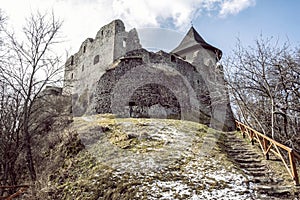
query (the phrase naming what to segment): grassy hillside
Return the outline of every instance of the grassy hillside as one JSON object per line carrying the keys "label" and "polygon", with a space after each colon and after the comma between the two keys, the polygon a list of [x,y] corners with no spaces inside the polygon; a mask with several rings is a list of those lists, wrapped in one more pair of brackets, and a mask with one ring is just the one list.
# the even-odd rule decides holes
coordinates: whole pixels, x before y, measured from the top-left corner
{"label": "grassy hillside", "polygon": [[253,197],[254,193],[251,189],[247,176],[234,163],[228,156],[225,150],[224,140],[226,133],[216,131],[203,125],[188,121],[153,119],[117,119],[112,115],[97,115],[76,118],[61,134],[61,142],[50,149],[46,147],[44,153],[48,163],[41,175],[40,184],[34,196],[39,196],[38,199],[194,199],[220,198],[227,199],[245,199]]}

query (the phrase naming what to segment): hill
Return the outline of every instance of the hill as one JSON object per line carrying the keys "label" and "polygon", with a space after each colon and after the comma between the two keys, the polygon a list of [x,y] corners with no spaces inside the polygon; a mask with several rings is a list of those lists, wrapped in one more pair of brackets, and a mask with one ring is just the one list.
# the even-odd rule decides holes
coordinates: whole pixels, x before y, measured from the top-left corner
{"label": "hill", "polygon": [[[281,199],[293,197],[294,193],[290,188],[276,191],[271,187],[272,194],[268,194],[266,187],[257,187],[258,183],[252,182],[251,177],[240,167],[226,145],[228,137],[237,137],[235,133],[224,133],[193,122],[176,120],[131,118],[119,119],[111,115],[93,115],[74,118],[72,123],[62,132],[61,142],[51,149],[46,146],[44,152],[47,165],[41,173],[40,189],[36,192],[40,199],[213,199],[269,199],[270,195],[276,195],[271,198],[281,197]],[[283,184],[284,180],[273,175],[274,185]]]}

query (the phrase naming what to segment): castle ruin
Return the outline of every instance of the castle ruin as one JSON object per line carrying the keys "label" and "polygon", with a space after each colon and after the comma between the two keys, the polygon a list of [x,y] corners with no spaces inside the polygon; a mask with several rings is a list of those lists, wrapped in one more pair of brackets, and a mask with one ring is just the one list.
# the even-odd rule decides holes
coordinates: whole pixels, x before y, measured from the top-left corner
{"label": "castle ruin", "polygon": [[142,48],[137,31],[133,29],[127,32],[122,20],[115,20],[100,29],[95,38],[88,38],[82,44],[78,52],[70,57],[65,64],[65,69],[63,94],[72,96],[72,112],[74,116],[90,115],[100,113],[112,113],[119,117],[130,117],[161,118],[191,120],[209,125],[215,128],[229,131],[236,129],[222,69],[217,63],[221,59],[222,51],[205,42],[192,26],[179,45],[169,53],[161,51],[154,53]]}

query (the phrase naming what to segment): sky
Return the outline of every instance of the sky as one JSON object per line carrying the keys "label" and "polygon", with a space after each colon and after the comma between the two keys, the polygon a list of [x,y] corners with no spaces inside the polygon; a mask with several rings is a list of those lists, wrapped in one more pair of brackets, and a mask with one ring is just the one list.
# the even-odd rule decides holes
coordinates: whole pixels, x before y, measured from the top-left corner
{"label": "sky", "polygon": [[77,52],[82,42],[87,38],[94,38],[98,30],[104,25],[115,19],[120,19],[125,23],[126,29],[137,28],[142,45],[146,48],[152,50],[156,50],[161,49],[168,52],[175,48],[191,26],[192,25],[205,40],[209,43],[223,51],[223,55],[229,55],[234,48],[238,37],[244,45],[254,45],[254,40],[262,34],[265,37],[274,37],[282,42],[287,40],[294,46],[300,47],[300,28],[299,24],[300,20],[300,0],[0,0],[0,8],[9,18],[8,22],[17,33],[22,31],[21,27],[25,24],[25,18],[36,11],[53,13],[64,22],[61,32],[64,38],[63,49],[72,54]]}

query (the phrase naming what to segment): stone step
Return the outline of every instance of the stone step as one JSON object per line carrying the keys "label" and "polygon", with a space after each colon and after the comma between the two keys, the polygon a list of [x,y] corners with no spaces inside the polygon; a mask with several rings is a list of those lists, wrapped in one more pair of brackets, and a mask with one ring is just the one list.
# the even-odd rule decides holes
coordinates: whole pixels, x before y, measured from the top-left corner
{"label": "stone step", "polygon": [[241,154],[237,154],[235,155],[230,155],[235,159],[252,159],[256,160],[262,157],[258,155]]}
{"label": "stone step", "polygon": [[243,140],[238,138],[235,134],[231,133],[227,135],[226,141],[226,145],[227,149],[226,151],[229,157],[237,163],[244,173],[248,178],[248,181],[245,182],[249,187],[255,191],[257,195],[261,195],[261,199],[277,199],[278,196],[281,199],[290,199],[291,195],[291,188],[285,187],[278,187],[283,181],[283,179],[277,179],[262,162],[264,158],[262,154],[261,155],[255,152],[252,148],[251,144],[247,143]]}
{"label": "stone step", "polygon": [[257,163],[261,163],[261,160],[257,159],[250,159],[238,158],[234,158],[234,160],[240,164],[245,163],[254,163],[252,164]]}
{"label": "stone step", "polygon": [[270,178],[266,177],[261,177],[249,176],[249,182],[255,183],[257,184],[261,184],[259,185],[264,184],[269,184],[267,185],[274,183]]}
{"label": "stone step", "polygon": [[293,191],[292,187],[288,186],[278,186],[262,185],[258,185],[253,188],[254,190],[261,194],[266,194],[270,196],[278,197],[282,197],[281,198],[285,196],[286,197],[291,196],[293,192],[291,191]]}
{"label": "stone step", "polygon": [[227,150],[229,152],[242,152],[252,154],[256,154],[258,153],[251,151],[253,150],[245,149],[245,148],[230,146],[232,147],[228,147]]}
{"label": "stone step", "polygon": [[235,135],[229,135],[231,134],[227,135],[226,134],[226,138],[227,140],[232,139],[241,139]]}
{"label": "stone step", "polygon": [[250,150],[249,149],[244,147],[245,146],[237,145],[231,145],[226,147],[228,147],[228,149],[233,150],[249,151],[252,151]]}
{"label": "stone step", "polygon": [[229,156],[233,158],[238,158],[253,159],[261,159],[261,156],[256,154],[251,154],[237,153],[228,153]]}
{"label": "stone step", "polygon": [[229,153],[237,153],[241,154],[245,153],[254,154],[252,151],[245,149],[233,149],[233,148],[226,151]]}
{"label": "stone step", "polygon": [[248,176],[249,175],[256,177],[261,177],[266,176],[266,172],[262,171],[251,171],[245,170],[245,172]]}
{"label": "stone step", "polygon": [[232,139],[228,140],[225,140],[225,144],[236,144],[236,142],[244,142],[242,140],[238,139]]}
{"label": "stone step", "polygon": [[266,167],[261,163],[239,163],[240,167],[243,168],[257,168]]}
{"label": "stone step", "polygon": [[226,137],[235,136],[237,135],[234,133],[227,132],[226,135]]}
{"label": "stone step", "polygon": [[266,170],[265,166],[260,166],[262,167],[248,167],[247,169],[243,169],[249,171],[251,172],[252,171],[266,171]]}

